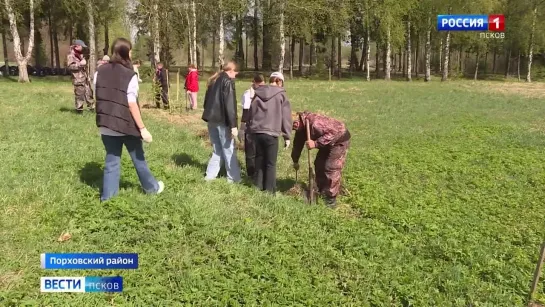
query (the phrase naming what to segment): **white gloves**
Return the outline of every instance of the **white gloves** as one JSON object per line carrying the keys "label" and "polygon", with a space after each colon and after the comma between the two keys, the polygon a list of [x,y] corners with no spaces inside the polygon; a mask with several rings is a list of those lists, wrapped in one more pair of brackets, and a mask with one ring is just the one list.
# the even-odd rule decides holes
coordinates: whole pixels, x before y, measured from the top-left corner
{"label": "white gloves", "polygon": [[291,142],[288,138],[288,140],[285,140],[285,143],[284,150],[287,150],[290,146]]}
{"label": "white gloves", "polygon": [[232,127],[234,128],[231,128],[231,135],[233,139],[237,139],[238,137],[238,129],[236,127]]}
{"label": "white gloves", "polygon": [[140,130],[142,138],[146,143],[151,143],[152,141],[152,136],[146,128],[144,128]]}
{"label": "white gloves", "polygon": [[243,142],[244,138],[244,136],[246,128],[244,121],[242,124],[241,122],[241,125],[240,129],[238,133],[238,140],[239,142]]}
{"label": "white gloves", "polygon": [[80,66],[86,66],[87,62],[86,64],[86,61],[84,57],[80,62]]}

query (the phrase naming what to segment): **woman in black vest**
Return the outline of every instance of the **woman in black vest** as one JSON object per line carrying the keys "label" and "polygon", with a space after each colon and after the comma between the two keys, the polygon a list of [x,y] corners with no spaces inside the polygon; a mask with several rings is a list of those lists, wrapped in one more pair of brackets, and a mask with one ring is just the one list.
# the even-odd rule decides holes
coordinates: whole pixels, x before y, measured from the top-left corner
{"label": "woman in black vest", "polygon": [[131,61],[131,52],[132,46],[130,42],[123,38],[117,38],[112,47],[112,56],[110,62],[101,66],[95,79],[97,105],[96,106],[96,123],[99,128],[106,153],[101,201],[105,201],[118,193],[120,176],[120,163],[123,144],[127,149],[135,167],[142,186],[145,192],[159,194],[165,189],[162,181],[157,181],[150,171],[145,159],[142,140],[148,143],[152,141],[152,136],[145,127],[141,117],[139,106],[137,102],[138,92],[138,77],[134,71]]}

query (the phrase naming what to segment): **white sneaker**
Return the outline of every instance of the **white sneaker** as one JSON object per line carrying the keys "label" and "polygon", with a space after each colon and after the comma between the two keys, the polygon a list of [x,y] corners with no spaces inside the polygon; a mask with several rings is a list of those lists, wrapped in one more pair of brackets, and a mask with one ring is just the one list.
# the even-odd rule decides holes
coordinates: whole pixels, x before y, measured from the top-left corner
{"label": "white sneaker", "polygon": [[162,193],[165,187],[164,183],[162,181],[158,181],[158,183],[159,187],[157,193],[155,194],[159,194]]}

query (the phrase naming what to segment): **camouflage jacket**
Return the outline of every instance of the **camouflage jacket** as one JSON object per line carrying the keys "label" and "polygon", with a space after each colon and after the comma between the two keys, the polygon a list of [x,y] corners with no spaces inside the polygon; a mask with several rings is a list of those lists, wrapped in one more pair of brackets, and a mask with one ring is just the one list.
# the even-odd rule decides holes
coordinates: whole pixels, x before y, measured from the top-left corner
{"label": "camouflage jacket", "polygon": [[75,51],[71,50],[67,57],[67,61],[68,67],[72,75],[72,81],[73,85],[84,85],[87,83],[87,79],[86,66],[80,64],[83,58],[80,59],[74,52]]}
{"label": "camouflage jacket", "polygon": [[310,139],[314,140],[318,149],[329,146],[333,146],[337,143],[341,143],[350,139],[350,135],[344,123],[333,118],[318,114],[306,112],[299,113],[297,114],[301,117],[296,120],[302,120],[295,134],[293,145],[292,154],[291,154],[293,162],[298,162],[299,158],[307,140],[305,121],[308,120],[310,128]]}

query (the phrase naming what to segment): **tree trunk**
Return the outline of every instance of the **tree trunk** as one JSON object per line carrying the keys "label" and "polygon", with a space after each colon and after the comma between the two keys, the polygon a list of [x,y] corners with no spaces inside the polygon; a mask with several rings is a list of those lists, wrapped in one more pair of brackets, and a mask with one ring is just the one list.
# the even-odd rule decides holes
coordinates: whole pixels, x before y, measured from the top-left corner
{"label": "tree trunk", "polygon": [[193,44],[193,34],[192,36],[193,24],[192,20],[190,17],[190,13],[189,15],[191,5],[189,3],[189,6],[186,6],[185,13],[186,11],[186,18],[188,26],[187,29],[188,33],[187,40],[188,44],[187,45],[187,66],[192,65],[190,64],[195,64],[193,49],[195,47]]}
{"label": "tree trunk", "polygon": [[380,44],[376,43],[375,64],[375,72],[376,78],[379,78],[379,74],[380,68],[379,70],[380,60],[380,50],[379,45]]}
{"label": "tree trunk", "polygon": [[283,73],[284,69],[285,53],[285,43],[284,22],[284,12],[285,0],[279,0],[281,1],[280,14],[279,34],[280,46],[280,52],[279,67],[278,71],[282,73]]}
{"label": "tree trunk", "polygon": [[244,66],[246,70],[248,67],[249,49],[249,38],[248,31],[245,26],[245,33],[244,31],[245,39],[245,43],[246,47],[244,53],[245,57],[245,64]]}
{"label": "tree trunk", "polygon": [[192,54],[193,64],[197,65],[198,67],[197,50],[197,28],[196,21],[197,23],[196,16],[196,9],[195,0],[191,0],[191,8],[192,30],[192,34],[191,38],[192,42],[191,48],[192,46],[192,51],[191,49]]}
{"label": "tree trunk", "polygon": [[109,44],[109,32],[108,21],[105,21],[104,28],[104,45],[103,54],[108,56],[110,47]]}
{"label": "tree trunk", "polygon": [[419,70],[419,63],[420,45],[421,36],[420,38],[420,32],[417,32],[417,39],[416,44],[417,42],[415,53],[415,70],[414,68],[416,78],[418,78]]}
{"label": "tree trunk", "polygon": [[485,53],[484,66],[484,73],[486,79],[487,70],[487,66],[488,52]]}
{"label": "tree trunk", "polygon": [[73,44],[73,31],[74,33],[73,28],[73,23],[72,20],[68,26],[69,38],[69,44]]}
{"label": "tree trunk", "polygon": [[511,59],[512,50],[513,49],[509,48],[508,53],[506,60],[505,78],[508,78],[510,73],[510,69]]}
{"label": "tree trunk", "polygon": [[259,71],[258,47],[259,27],[259,0],[254,0],[254,8],[253,31],[254,35],[253,39],[254,55],[254,69],[255,71]]}
{"label": "tree trunk", "polygon": [[458,50],[458,74],[461,74],[462,72],[462,61],[463,49],[461,46]]}
{"label": "tree trunk", "polygon": [[367,30],[366,33],[364,35],[362,47],[361,56],[357,70],[359,71],[363,71],[364,67],[366,67],[366,63],[365,61],[367,57],[366,55],[367,47]]}
{"label": "tree trunk", "polygon": [[428,17],[428,29],[426,34],[425,55],[425,81],[427,82],[431,80],[431,17]]}
{"label": "tree trunk", "polygon": [[[351,40],[351,44],[350,61],[349,70],[351,74],[355,69],[356,69],[359,67],[358,58],[356,52],[357,44],[356,39],[356,35],[352,33],[351,34],[350,36]],[[354,29],[354,27],[351,28]]]}
{"label": "tree trunk", "polygon": [[[53,28],[51,16],[51,6],[49,6],[48,11],[48,25],[49,31],[50,51],[50,65],[52,68],[55,67],[54,58],[54,53],[53,32]],[[4,28],[2,24],[2,35],[4,35]],[[51,4],[49,3],[48,3],[49,5]]]}
{"label": "tree trunk", "polygon": [[443,63],[443,40],[441,37],[440,41],[439,54],[439,58],[438,69],[439,73],[442,73]]}
{"label": "tree trunk", "polygon": [[304,53],[305,40],[302,37],[299,41],[299,60],[298,67],[299,73],[302,77],[303,73]]}
{"label": "tree trunk", "polygon": [[212,69],[215,70],[216,66],[216,33],[214,29],[214,32],[212,34]]}
{"label": "tree trunk", "polygon": [[366,76],[366,80],[368,81],[372,80],[370,78],[370,71],[369,67],[370,57],[370,37],[369,24],[367,27],[366,40],[365,38],[366,43],[365,52],[365,62]]}
{"label": "tree trunk", "polygon": [[87,64],[89,69],[88,72],[90,76],[94,76],[94,74],[96,67],[96,47],[95,34],[94,13],[93,15],[94,10],[92,1],[88,1],[87,4],[88,21],[89,43],[89,61]]}
{"label": "tree trunk", "polygon": [[521,79],[520,74],[520,72],[521,56],[520,49],[518,53],[517,68],[517,73],[518,81],[522,80]]}
{"label": "tree trunk", "polygon": [[342,75],[342,37],[340,34],[337,40],[338,44],[337,45],[337,75],[338,79],[341,79]]}
{"label": "tree trunk", "polygon": [[442,76],[441,81],[446,81],[448,80],[449,66],[450,50],[449,52],[450,38],[450,31],[447,31],[446,36],[444,48],[444,58],[442,72]]}
{"label": "tree trunk", "polygon": [[241,15],[237,15],[236,20],[235,40],[236,44],[235,57],[237,63],[238,63],[241,67],[244,62],[244,55],[242,35],[243,29],[243,23]]}
{"label": "tree trunk", "polygon": [[153,46],[154,58],[153,56],[154,63],[152,63],[153,68],[154,67],[161,61],[160,58],[161,46],[160,39],[160,35],[159,30],[160,32],[159,19],[159,10],[157,0],[153,6],[153,26],[154,24],[153,31]]}
{"label": "tree trunk", "polygon": [[9,63],[7,45],[7,36],[5,31],[5,27],[2,25],[1,29],[1,33],[2,37],[3,47],[4,67],[5,68],[3,73],[5,77],[9,76]]}
{"label": "tree trunk", "polygon": [[497,48],[494,48],[493,59],[493,74],[496,74],[496,62],[497,52]]}
{"label": "tree trunk", "polygon": [[[53,27],[53,34],[54,46],[55,52],[54,50],[55,58],[55,64],[57,69],[60,69],[61,67],[60,56],[59,46],[58,31],[56,24],[54,24]],[[73,41],[70,41],[70,45],[71,43]]]}
{"label": "tree trunk", "polygon": [[271,43],[272,35],[272,30],[271,28],[272,24],[271,19],[272,21],[271,12],[271,0],[263,0],[262,3],[263,10],[262,11],[263,20],[262,35],[263,40],[262,45],[262,70],[267,71],[272,70],[272,54],[271,49],[272,41]]}
{"label": "tree trunk", "polygon": [[390,27],[389,23],[387,27],[386,44],[386,53],[385,57],[386,59],[385,76],[385,80],[390,80],[391,57],[391,38]]}
{"label": "tree trunk", "polygon": [[406,49],[407,57],[407,81],[412,81],[412,58],[411,39],[411,25],[410,21],[407,21],[407,46],[406,44],[407,50]]}
{"label": "tree trunk", "polygon": [[531,82],[531,72],[533,57],[534,40],[535,32],[535,27],[537,16],[537,10],[538,8],[536,3],[534,6],[532,19],[532,23],[530,35],[529,49],[528,56],[528,67],[526,79],[526,82]]}
{"label": "tree trunk", "polygon": [[289,66],[290,74],[290,79],[293,79],[293,69],[295,58],[295,45],[296,41],[294,36],[292,35],[291,39],[290,48],[290,68]]}
{"label": "tree trunk", "polygon": [[225,42],[224,21],[224,17],[222,9],[223,9],[222,4],[222,0],[220,0],[219,3],[219,44],[218,65],[221,71],[224,65],[224,51]]}
{"label": "tree trunk", "polygon": [[34,29],[35,25],[34,16],[34,0],[29,0],[30,26],[28,48],[24,57],[21,49],[21,41],[17,27],[16,16],[13,10],[10,0],[5,0],[5,6],[9,21],[11,33],[13,38],[14,52],[18,63],[19,71],[19,82],[29,82],[29,79],[27,67],[28,62],[31,58],[34,45]]}
{"label": "tree trunk", "polygon": [[404,48],[400,47],[398,55],[399,57],[397,71],[402,73],[404,77],[404,59],[403,49]]}
{"label": "tree trunk", "polygon": [[309,46],[309,74],[312,74],[313,70],[314,61],[315,47],[315,43],[314,36],[311,37],[311,42]]}
{"label": "tree trunk", "polygon": [[330,64],[329,67],[331,71],[332,74],[334,74],[334,70],[336,66],[336,62],[335,64],[336,58],[336,50],[335,37],[333,36],[332,35],[330,39],[331,41],[330,60]]}
{"label": "tree trunk", "polygon": [[474,80],[476,81],[478,76],[479,62],[479,55],[480,57],[479,51],[477,51],[476,56],[476,62],[474,76]]}

